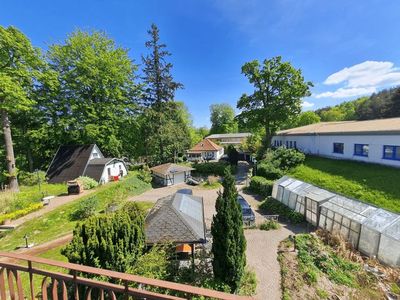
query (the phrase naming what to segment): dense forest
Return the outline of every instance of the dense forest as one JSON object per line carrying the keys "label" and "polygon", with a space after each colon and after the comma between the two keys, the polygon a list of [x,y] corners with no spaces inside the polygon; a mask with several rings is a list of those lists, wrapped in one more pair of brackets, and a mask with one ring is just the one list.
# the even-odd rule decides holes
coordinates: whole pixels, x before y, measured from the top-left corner
{"label": "dense forest", "polygon": [[397,117],[400,117],[400,87],[394,87],[396,88],[386,89],[374,94],[369,97],[362,97],[352,101],[347,101],[335,106],[327,107],[316,110],[315,113],[320,117],[321,121],[331,121],[354,120],[366,120]]}

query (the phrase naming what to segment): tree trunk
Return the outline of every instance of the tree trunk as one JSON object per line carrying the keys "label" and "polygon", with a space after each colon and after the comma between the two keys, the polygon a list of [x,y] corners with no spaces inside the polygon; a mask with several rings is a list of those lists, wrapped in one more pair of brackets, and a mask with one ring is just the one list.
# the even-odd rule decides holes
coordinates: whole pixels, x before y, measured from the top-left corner
{"label": "tree trunk", "polygon": [[9,178],[9,186],[10,190],[15,191],[19,191],[18,180],[17,182],[16,172],[15,159],[11,132],[10,123],[7,111],[3,110],[1,110],[1,118],[4,136],[6,155],[6,160],[7,170]]}

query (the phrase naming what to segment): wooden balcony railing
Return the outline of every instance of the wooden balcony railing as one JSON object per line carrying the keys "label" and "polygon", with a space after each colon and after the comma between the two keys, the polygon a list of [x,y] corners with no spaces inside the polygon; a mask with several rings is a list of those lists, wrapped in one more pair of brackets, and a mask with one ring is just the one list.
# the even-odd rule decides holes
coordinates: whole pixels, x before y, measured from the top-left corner
{"label": "wooden balcony railing", "polygon": [[[215,299],[252,299],[248,297],[239,296],[198,287],[122,273],[113,271],[57,261],[15,253],[0,252],[0,300],[10,299],[14,300],[31,299],[60,299],[64,300],[71,299],[110,299],[114,300],[119,299],[190,299],[197,296]],[[46,270],[46,266],[61,268],[67,272],[64,273]],[[35,287],[36,276],[41,278],[41,283],[39,287]],[[114,283],[93,279],[94,277],[110,279]],[[27,280],[22,280],[22,275]]]}

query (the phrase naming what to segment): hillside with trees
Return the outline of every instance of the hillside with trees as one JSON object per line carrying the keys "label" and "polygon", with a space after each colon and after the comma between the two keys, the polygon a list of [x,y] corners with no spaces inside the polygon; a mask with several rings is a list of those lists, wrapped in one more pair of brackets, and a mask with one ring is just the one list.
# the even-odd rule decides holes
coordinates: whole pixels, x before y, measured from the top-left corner
{"label": "hillside with trees", "polygon": [[396,87],[394,88],[386,89],[374,94],[369,97],[362,97],[352,101],[344,102],[338,105],[322,108],[315,111],[316,114],[318,114],[322,121],[333,121],[356,120],[366,120],[387,118],[400,117],[400,87]]}

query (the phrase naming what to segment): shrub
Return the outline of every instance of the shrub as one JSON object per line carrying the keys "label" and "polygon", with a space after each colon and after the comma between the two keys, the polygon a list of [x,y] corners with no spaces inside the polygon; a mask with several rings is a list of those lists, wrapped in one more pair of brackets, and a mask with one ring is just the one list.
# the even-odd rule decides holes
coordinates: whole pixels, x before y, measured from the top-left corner
{"label": "shrub", "polygon": [[0,224],[3,224],[5,220],[13,220],[21,217],[26,215],[43,207],[43,204],[41,203],[32,203],[23,209],[19,210],[9,213],[0,215]]}
{"label": "shrub", "polygon": [[289,170],[295,167],[304,163],[305,159],[305,154],[295,149],[288,149],[284,147],[279,147],[273,151],[273,159],[277,164],[280,169],[285,170]]}
{"label": "shrub", "polygon": [[151,183],[152,179],[152,177],[150,169],[146,164],[142,169],[138,171],[138,178],[143,181],[147,183]]}
{"label": "shrub", "polygon": [[264,230],[266,231],[279,229],[280,227],[279,223],[277,221],[273,220],[267,220],[262,224],[260,226],[260,230]]}
{"label": "shrub", "polygon": [[220,162],[214,162],[196,163],[192,166],[196,171],[198,173],[202,175],[212,175],[223,176],[226,168],[229,168],[232,173],[234,173],[235,169],[235,167],[234,166],[230,166],[229,163],[222,161],[218,161]]}
{"label": "shrub", "polygon": [[20,184],[22,185],[29,186],[33,186],[38,184],[40,180],[41,183],[48,181],[46,179],[46,172],[43,171],[33,172],[20,171],[18,175],[18,179]]}
{"label": "shrub", "polygon": [[142,255],[145,244],[144,225],[144,217],[143,213],[139,208],[135,209],[131,205],[129,210],[120,210],[114,214],[94,216],[81,223],[78,223],[73,232],[73,240],[60,252],[67,257],[69,262],[80,264],[122,272],[126,272],[137,260]]}
{"label": "shrub", "polygon": [[245,271],[241,280],[238,292],[239,295],[250,296],[254,295],[256,293],[257,283],[257,279],[256,275],[254,271],[246,270]]}
{"label": "shrub", "polygon": [[85,176],[81,176],[77,178],[77,181],[82,185],[84,190],[89,190],[98,186],[98,182],[96,182],[93,178]]}
{"label": "shrub", "polygon": [[300,223],[304,221],[305,219],[303,215],[299,213],[292,210],[283,204],[276,200],[271,197],[267,197],[266,200],[264,200],[260,206],[260,209],[264,210],[269,213],[272,214],[277,214],[292,223]]}
{"label": "shrub", "polygon": [[274,180],[278,179],[284,175],[284,173],[279,167],[275,166],[275,164],[271,162],[261,162],[257,167],[257,175],[265,178],[270,180]]}
{"label": "shrub", "polygon": [[97,200],[96,196],[92,196],[81,201],[78,205],[75,211],[71,213],[70,218],[71,216],[71,220],[83,220],[95,215],[96,212]]}
{"label": "shrub", "polygon": [[273,181],[271,181],[263,177],[259,176],[253,176],[251,179],[249,186],[249,190],[262,196],[270,196],[272,192],[273,185]]}

